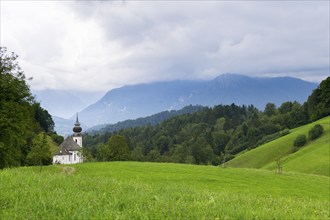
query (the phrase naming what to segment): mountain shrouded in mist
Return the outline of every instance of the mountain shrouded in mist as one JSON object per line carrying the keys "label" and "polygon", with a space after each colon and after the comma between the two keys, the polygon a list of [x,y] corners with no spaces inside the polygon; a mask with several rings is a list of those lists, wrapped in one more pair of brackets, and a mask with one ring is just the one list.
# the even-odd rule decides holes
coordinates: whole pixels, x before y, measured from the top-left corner
{"label": "mountain shrouded in mist", "polygon": [[90,126],[108,123],[114,123],[128,119],[133,119],[150,115],[166,110],[180,109],[188,105],[197,105],[212,106],[218,104],[229,104],[234,103],[238,105],[248,105],[252,104],[260,109],[264,109],[265,105],[270,102],[278,105],[286,101],[297,101],[301,103],[305,101],[312,90],[316,88],[317,84],[290,77],[262,78],[254,78],[246,76],[234,74],[223,74],[212,80],[208,81],[182,81],[160,82],[127,86],[111,90],[104,95],[100,100],[84,109],[79,113],[81,121]]}

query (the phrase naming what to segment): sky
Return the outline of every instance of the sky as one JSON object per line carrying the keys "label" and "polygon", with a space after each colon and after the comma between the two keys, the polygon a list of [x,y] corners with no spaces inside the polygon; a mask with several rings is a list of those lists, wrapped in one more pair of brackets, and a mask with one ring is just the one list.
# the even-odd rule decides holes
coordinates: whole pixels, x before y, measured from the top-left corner
{"label": "sky", "polygon": [[1,45],[19,55],[19,63],[27,77],[34,77],[30,84],[33,90],[53,89],[92,92],[106,91],[125,85],[158,81],[183,80],[208,80],[224,73],[234,73],[260,77],[267,76],[291,76],[314,82],[319,82],[329,76],[329,1],[177,1],[22,1],[11,1],[1,0]]}

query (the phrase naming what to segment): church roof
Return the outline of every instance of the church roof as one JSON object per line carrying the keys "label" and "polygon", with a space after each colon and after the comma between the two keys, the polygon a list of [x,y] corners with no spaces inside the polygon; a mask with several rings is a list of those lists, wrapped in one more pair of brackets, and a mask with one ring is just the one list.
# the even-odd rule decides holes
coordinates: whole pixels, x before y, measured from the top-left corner
{"label": "church roof", "polygon": [[79,122],[78,118],[78,114],[77,112],[76,120],[75,124],[73,125],[75,125],[73,129],[73,130],[75,133],[76,134],[81,132],[82,130],[82,129]]}
{"label": "church roof", "polygon": [[59,155],[61,155],[72,154],[68,151],[77,151],[81,149],[81,147],[74,141],[72,137],[69,137],[65,139],[59,147],[60,148],[60,152],[56,154]]}

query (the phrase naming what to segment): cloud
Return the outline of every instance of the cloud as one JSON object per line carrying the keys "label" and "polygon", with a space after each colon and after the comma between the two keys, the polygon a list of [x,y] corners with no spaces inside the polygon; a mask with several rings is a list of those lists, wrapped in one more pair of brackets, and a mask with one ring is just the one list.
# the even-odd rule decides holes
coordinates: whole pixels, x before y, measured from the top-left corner
{"label": "cloud", "polygon": [[271,2],[185,1],[159,1],[80,1],[70,2],[56,1],[12,2],[1,2],[1,43],[21,56],[22,66],[28,76],[33,76],[32,86],[36,89],[51,88],[80,90],[103,91],[123,85],[164,80],[185,79],[209,79],[226,72],[260,76],[288,75],[314,81],[320,81],[329,75],[329,2],[324,1],[316,2]]}

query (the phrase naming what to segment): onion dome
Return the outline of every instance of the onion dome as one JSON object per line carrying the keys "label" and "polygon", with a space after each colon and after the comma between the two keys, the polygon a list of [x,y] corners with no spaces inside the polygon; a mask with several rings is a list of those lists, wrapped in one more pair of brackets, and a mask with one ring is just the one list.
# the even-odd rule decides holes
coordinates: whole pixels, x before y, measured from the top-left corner
{"label": "onion dome", "polygon": [[82,129],[79,122],[78,118],[78,114],[77,113],[76,121],[74,125],[75,125],[73,128],[73,132],[78,133],[79,133],[83,130]]}

